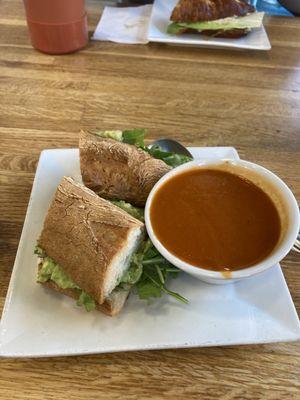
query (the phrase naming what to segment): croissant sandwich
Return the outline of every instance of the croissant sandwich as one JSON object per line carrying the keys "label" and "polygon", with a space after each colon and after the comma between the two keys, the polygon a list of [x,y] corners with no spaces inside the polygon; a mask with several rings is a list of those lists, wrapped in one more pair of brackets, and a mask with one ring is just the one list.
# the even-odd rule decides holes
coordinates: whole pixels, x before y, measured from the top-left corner
{"label": "croissant sandwich", "polygon": [[167,32],[171,34],[194,33],[199,33],[210,36],[228,38],[239,38],[248,34],[254,28],[259,28],[262,24],[264,13],[256,12],[255,8],[245,0],[180,0],[173,10],[170,18],[171,23],[168,27]]}

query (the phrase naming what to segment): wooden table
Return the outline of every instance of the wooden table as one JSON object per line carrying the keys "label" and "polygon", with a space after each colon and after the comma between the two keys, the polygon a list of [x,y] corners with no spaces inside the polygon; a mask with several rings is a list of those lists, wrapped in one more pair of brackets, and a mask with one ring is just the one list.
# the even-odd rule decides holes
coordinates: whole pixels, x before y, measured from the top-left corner
{"label": "wooden table", "polygon": [[[64,56],[45,55],[33,50],[29,43],[22,5],[19,0],[0,0],[0,261],[0,311],[4,302],[40,151],[45,148],[76,147],[79,128],[111,128],[148,127],[151,139],[168,135],[188,145],[201,146],[235,146],[242,157],[266,166],[283,178],[300,200],[300,19],[266,18],[266,25],[273,47],[270,52],[245,52],[173,47],[155,44],[131,46],[97,42],[91,42],[86,49],[76,54]],[[45,359],[0,359],[0,399],[6,399],[146,399],[173,398],[235,400],[250,399],[300,399],[300,349],[297,343],[237,347],[137,352],[78,357]],[[281,264],[298,311],[300,307],[300,259],[291,253]],[[101,4],[95,0],[87,0],[90,28],[92,32],[101,12]]]}

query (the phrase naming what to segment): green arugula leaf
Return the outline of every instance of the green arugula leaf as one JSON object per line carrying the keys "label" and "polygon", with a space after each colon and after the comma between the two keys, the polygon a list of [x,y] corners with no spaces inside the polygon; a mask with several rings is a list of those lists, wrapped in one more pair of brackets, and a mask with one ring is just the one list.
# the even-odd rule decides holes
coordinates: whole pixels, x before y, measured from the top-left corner
{"label": "green arugula leaf", "polygon": [[179,301],[185,304],[188,304],[189,302],[190,301],[181,295],[175,292],[168,289],[164,286],[162,286],[161,289],[162,291],[178,300]]}
{"label": "green arugula leaf", "polygon": [[[150,257],[145,257],[145,258],[142,262],[143,265],[148,265],[155,264],[153,265],[160,263],[164,263],[167,261],[161,256],[156,256],[149,258]],[[151,251],[148,251],[148,255],[150,252]],[[151,253],[154,254],[154,253],[155,252]]]}
{"label": "green arugula leaf", "polygon": [[155,287],[160,288],[161,292],[165,292],[165,293],[170,295],[175,298],[179,301],[184,302],[182,303],[188,304],[189,302],[188,300],[179,294],[168,289],[162,284],[160,283],[152,277],[151,277],[149,273],[146,273],[146,274]]}
{"label": "green arugula leaf", "polygon": [[140,250],[145,258],[151,258],[155,256],[155,255],[159,255],[159,254],[157,250],[153,245],[150,239],[148,237],[142,244]]}
{"label": "green arugula leaf", "polygon": [[165,277],[161,269],[159,268],[158,264],[155,264],[155,267],[159,278],[162,285],[165,283]]}
{"label": "green arugula leaf", "polygon": [[141,129],[137,128],[135,129],[129,130],[125,130],[121,133],[123,133],[122,138],[123,138],[123,142],[126,143],[135,145],[139,147],[144,147],[144,140],[146,132],[146,130],[145,129]]}
{"label": "green arugula leaf", "polygon": [[176,167],[192,160],[192,158],[187,156],[164,151],[159,145],[155,145],[150,148],[146,147],[146,150],[152,157],[163,160],[164,162],[172,167]]}
{"label": "green arugula leaf", "polygon": [[153,297],[157,298],[162,296],[162,292],[158,286],[153,285],[151,281],[139,281],[135,286],[140,299],[145,299],[145,300],[150,298]]}
{"label": "green arugula leaf", "polygon": [[[149,238],[141,244],[141,245],[137,253],[132,256],[130,270],[134,265],[140,275],[135,281],[127,281],[133,284],[138,294],[141,299],[148,299],[152,297],[161,297],[163,293],[165,293],[172,296],[181,302],[188,303],[188,300],[179,294],[169,290],[166,286],[166,282],[169,277],[176,278],[180,270],[171,264],[163,257],[161,255],[154,246]],[[124,282],[123,277],[121,283]]]}

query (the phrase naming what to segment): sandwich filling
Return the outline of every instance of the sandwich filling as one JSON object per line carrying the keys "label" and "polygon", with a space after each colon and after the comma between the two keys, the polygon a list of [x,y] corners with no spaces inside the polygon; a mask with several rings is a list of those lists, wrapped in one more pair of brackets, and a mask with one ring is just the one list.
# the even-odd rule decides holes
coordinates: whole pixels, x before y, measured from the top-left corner
{"label": "sandwich filling", "polygon": [[230,17],[214,20],[209,21],[193,22],[172,22],[168,27],[167,32],[171,34],[179,34],[187,30],[192,30],[200,32],[203,31],[229,31],[234,29],[238,29],[245,30],[249,31],[254,28],[259,28],[262,24],[264,13],[262,12],[256,12],[245,15],[247,16],[236,16]]}
{"label": "sandwich filling", "polygon": [[39,261],[42,265],[38,272],[37,280],[40,284],[50,280],[56,283],[60,288],[65,289],[74,289],[78,290],[79,297],[77,301],[77,305],[81,306],[82,305],[85,307],[86,311],[90,311],[96,308],[96,303],[94,299],[73,282],[58,264],[44,253],[42,249],[36,246],[35,252],[39,257]]}
{"label": "sandwich filling", "polygon": [[[96,307],[96,301],[87,293],[78,286],[64,271],[54,260],[47,256],[43,250],[40,247],[36,246],[35,250],[35,254],[39,255],[39,263],[42,265],[38,272],[37,279],[38,283],[43,283],[50,280],[54,282],[62,289],[77,289],[79,297],[77,301],[77,306],[84,306],[87,311],[93,311]],[[110,294],[117,289],[129,289],[128,285],[132,285],[138,280],[140,276],[140,272],[136,270],[134,263],[131,263],[129,267],[125,271],[121,277],[118,281],[117,287],[112,290]]]}

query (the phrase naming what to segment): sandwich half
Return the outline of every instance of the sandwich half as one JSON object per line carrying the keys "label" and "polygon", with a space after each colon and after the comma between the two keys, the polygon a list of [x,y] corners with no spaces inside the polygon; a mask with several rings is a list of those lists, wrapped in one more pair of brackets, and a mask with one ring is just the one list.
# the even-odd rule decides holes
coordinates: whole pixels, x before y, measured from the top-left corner
{"label": "sandwich half", "polygon": [[74,182],[72,178],[64,177],[58,187],[51,205],[48,211],[41,234],[38,240],[36,252],[39,256],[38,263],[38,282],[77,300],[78,305],[83,305],[88,311],[95,308],[111,316],[118,314],[124,305],[130,289],[130,285],[122,285],[122,278],[128,271],[130,264],[131,257],[137,250],[144,237],[144,224],[110,202],[99,197],[92,191],[80,184]]}
{"label": "sandwich half", "polygon": [[194,33],[199,33],[210,36],[228,38],[239,38],[249,33],[252,28],[259,28],[262,24],[264,13],[256,12],[255,8],[245,0],[180,0],[173,10],[170,19],[172,22],[168,27],[167,32],[171,34]]}
{"label": "sandwich half", "polygon": [[81,131],[79,142],[81,174],[84,184],[100,196],[111,200],[120,199],[138,206],[144,206],[149,193],[156,182],[172,168],[161,160],[153,157],[146,151],[140,147],[130,143],[129,138],[126,144],[123,136],[125,131],[106,131],[95,133]]}

